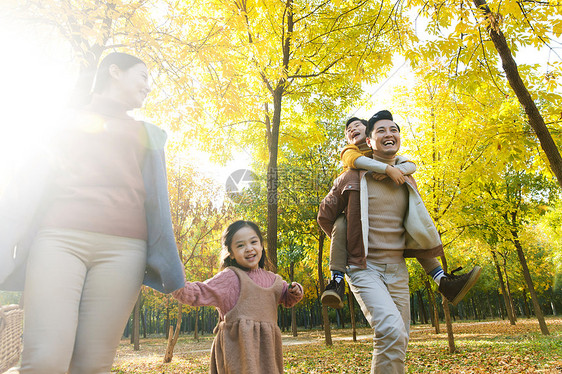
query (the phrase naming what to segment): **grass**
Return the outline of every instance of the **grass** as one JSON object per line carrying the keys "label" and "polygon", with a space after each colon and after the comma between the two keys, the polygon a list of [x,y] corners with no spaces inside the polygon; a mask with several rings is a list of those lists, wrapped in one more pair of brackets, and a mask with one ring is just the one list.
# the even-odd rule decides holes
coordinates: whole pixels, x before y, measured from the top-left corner
{"label": "grass", "polygon": [[[412,326],[411,335],[406,361],[407,373],[549,373],[562,374],[562,318],[548,318],[547,323],[550,333],[549,337],[542,335],[536,320],[519,319],[515,327],[504,321],[454,323],[456,353],[449,354],[445,326],[441,324],[442,334],[435,334],[433,327],[426,325]],[[372,355],[372,329],[362,329],[358,330],[358,341],[352,342],[350,329],[332,330],[333,345],[329,347],[325,345],[322,331],[300,331],[296,338],[283,334],[285,373],[369,373]],[[162,359],[166,346],[166,340],[159,338],[141,340],[141,351],[133,351],[131,345],[123,341],[118,352],[113,371],[121,374],[138,373],[208,373],[210,350],[213,336],[206,336],[197,341],[187,337],[181,337],[176,346],[172,363],[163,365]]]}

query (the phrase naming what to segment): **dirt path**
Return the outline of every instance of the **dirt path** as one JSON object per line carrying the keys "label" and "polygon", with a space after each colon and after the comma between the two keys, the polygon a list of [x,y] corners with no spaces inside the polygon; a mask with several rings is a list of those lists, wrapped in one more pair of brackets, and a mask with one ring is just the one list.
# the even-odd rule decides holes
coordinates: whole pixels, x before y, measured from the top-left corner
{"label": "dirt path", "polygon": [[[132,346],[128,340],[122,340],[115,360],[116,365],[132,359],[154,359],[163,356],[166,349],[166,340],[162,337],[157,338],[141,339],[141,346],[139,351],[134,351]],[[181,337],[174,350],[174,355],[199,354],[210,353],[212,343],[214,336],[208,335],[200,337],[199,341],[193,340],[192,336],[186,337]],[[282,333],[283,346],[293,346],[297,345],[318,343],[324,341],[323,331],[316,330],[299,332],[299,336],[295,337],[288,333]],[[347,340],[352,340],[349,328],[342,330],[332,330],[332,341]],[[372,339],[372,333],[370,329],[359,329],[357,333],[357,340],[363,340]]]}

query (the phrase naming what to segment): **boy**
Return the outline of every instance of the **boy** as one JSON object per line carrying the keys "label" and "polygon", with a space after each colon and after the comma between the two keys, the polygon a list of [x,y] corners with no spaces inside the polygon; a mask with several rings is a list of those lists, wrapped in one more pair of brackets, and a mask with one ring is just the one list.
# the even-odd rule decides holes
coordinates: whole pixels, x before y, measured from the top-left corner
{"label": "boy", "polygon": [[[341,157],[345,170],[351,168],[368,170],[379,174],[373,174],[375,179],[380,180],[389,177],[397,184],[401,185],[405,182],[404,175],[412,175],[416,169],[416,165],[403,156],[397,156],[395,165],[391,165],[372,159],[372,150],[366,143],[366,133],[367,121],[354,117],[346,121],[345,137],[349,144],[342,150]],[[342,299],[345,292],[345,284],[343,280],[347,264],[347,251],[346,247],[347,233],[347,224],[343,213],[335,221],[332,232],[330,252],[330,267],[332,278],[321,297],[322,304],[339,309],[343,307]],[[482,269],[476,265],[471,272],[459,276],[451,274],[445,274],[437,258],[418,258],[419,262],[427,273],[432,277],[439,287],[439,291],[455,306],[476,282]],[[368,122],[373,123],[379,120],[393,120],[392,114],[388,111],[384,110],[375,114]]]}

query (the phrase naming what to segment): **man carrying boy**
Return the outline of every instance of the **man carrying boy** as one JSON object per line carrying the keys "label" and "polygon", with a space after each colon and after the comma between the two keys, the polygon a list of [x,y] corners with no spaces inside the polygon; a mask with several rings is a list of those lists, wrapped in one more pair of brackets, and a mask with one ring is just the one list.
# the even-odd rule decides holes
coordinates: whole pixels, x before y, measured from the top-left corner
{"label": "man carrying boy", "polygon": [[[402,185],[405,181],[404,176],[413,174],[416,170],[416,165],[403,156],[396,156],[394,166],[373,158],[373,150],[367,145],[365,132],[368,124],[366,120],[353,117],[346,122],[345,136],[348,144],[341,152],[341,158],[344,165],[344,170],[353,169],[361,169],[373,172],[372,177],[378,180],[389,178],[398,185]],[[321,297],[322,304],[335,308],[342,308],[345,289],[344,277],[347,264],[346,234],[347,226],[345,217],[342,213],[337,219],[333,227],[331,235],[330,260],[330,269],[332,277]],[[482,269],[476,267],[469,273],[458,276],[444,273],[439,261],[435,258],[417,258],[420,264],[439,286],[439,290],[453,305],[457,305],[476,281]],[[393,120],[392,114],[384,109],[374,115],[370,120],[383,119]],[[395,123],[396,129],[400,132],[399,126]]]}
{"label": "man carrying boy", "polygon": [[[318,222],[327,235],[331,237],[337,218],[345,211],[346,220],[347,280],[366,318],[374,329],[374,349],[371,373],[403,373],[406,350],[409,338],[410,310],[409,302],[408,273],[404,257],[413,257],[426,260],[441,268],[436,258],[444,254],[439,234],[420,196],[413,178],[408,175],[402,175],[406,183],[398,184],[388,178],[380,179],[365,170],[349,169],[334,180],[334,185],[319,207]],[[370,119],[366,131],[366,143],[373,152],[373,158],[394,168],[397,163],[397,153],[400,147],[400,129],[393,121],[389,111],[380,111]],[[476,281],[481,269],[476,266],[471,272],[462,276],[449,276],[452,291],[462,297]],[[455,295],[447,295],[439,286],[450,301]]]}
{"label": "man carrying boy", "polygon": [[[399,185],[404,183],[404,175],[412,175],[416,169],[416,165],[405,157],[397,156],[396,165],[390,165],[372,158],[373,153],[371,148],[367,145],[365,131],[368,124],[366,120],[353,117],[346,121],[345,137],[348,143],[341,153],[341,159],[345,170],[354,169],[362,169],[374,172],[373,176],[379,179],[390,178]],[[345,283],[344,279],[347,263],[346,236],[347,224],[343,214],[336,219],[331,236],[330,257],[330,269],[332,278],[321,297],[322,304],[338,309],[343,307],[343,296],[345,292]]]}

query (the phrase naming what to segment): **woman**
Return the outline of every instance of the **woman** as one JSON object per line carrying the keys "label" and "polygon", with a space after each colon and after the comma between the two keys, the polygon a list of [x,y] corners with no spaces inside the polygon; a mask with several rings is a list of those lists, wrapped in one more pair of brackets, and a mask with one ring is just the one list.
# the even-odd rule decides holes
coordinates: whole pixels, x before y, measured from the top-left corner
{"label": "woman", "polygon": [[[86,107],[71,112],[55,142],[49,176],[43,179],[50,181],[42,193],[27,200],[20,223],[29,228],[21,237],[5,244],[3,251],[18,246],[9,275],[3,277],[0,270],[0,282],[13,289],[26,264],[24,297],[25,313],[24,344],[20,373],[109,373],[122,334],[143,282],[159,291],[168,293],[184,286],[184,270],[178,255],[171,223],[163,149],[166,134],[154,125],[136,121],[126,113],[141,106],[150,91],[147,68],[142,60],[124,53],[111,53],[103,59],[98,69],[91,101]],[[32,242],[27,252],[25,241]]]}

